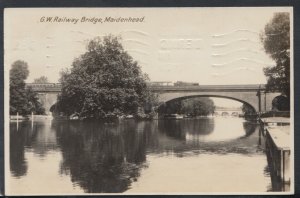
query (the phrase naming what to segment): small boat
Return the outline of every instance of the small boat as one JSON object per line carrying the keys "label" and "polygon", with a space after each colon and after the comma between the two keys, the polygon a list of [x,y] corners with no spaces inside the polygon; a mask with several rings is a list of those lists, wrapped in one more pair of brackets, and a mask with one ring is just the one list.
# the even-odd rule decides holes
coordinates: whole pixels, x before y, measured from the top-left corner
{"label": "small boat", "polygon": [[194,116],[192,116],[188,114],[189,115],[184,115],[183,118],[192,118]]}
{"label": "small boat", "polygon": [[127,115],[126,114],[125,119],[133,119],[135,117],[132,115]]}
{"label": "small boat", "polygon": [[185,117],[183,115],[175,114],[168,114],[164,115],[164,118],[169,119],[182,119]]}
{"label": "small boat", "polygon": [[79,114],[77,113],[72,114],[69,118],[71,120],[79,120]]}

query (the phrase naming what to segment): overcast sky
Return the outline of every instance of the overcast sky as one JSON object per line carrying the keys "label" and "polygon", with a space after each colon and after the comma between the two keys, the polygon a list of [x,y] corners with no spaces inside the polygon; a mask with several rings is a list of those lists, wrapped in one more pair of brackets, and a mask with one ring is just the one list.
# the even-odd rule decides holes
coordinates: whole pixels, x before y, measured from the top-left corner
{"label": "overcast sky", "polygon": [[[57,82],[59,78],[59,71],[65,68],[69,68],[74,58],[85,52],[87,40],[100,36],[111,34],[122,36],[122,42],[125,48],[133,58],[139,62],[143,72],[147,73],[152,81],[182,81],[197,82],[201,84],[257,84],[266,83],[266,79],[262,71],[263,67],[275,64],[265,53],[259,39],[259,34],[270,20],[275,12],[284,11],[291,11],[291,8],[282,8],[274,7],[272,8],[137,8],[132,9],[124,8],[64,8],[13,9],[6,9],[4,25],[5,53],[5,66],[6,74],[14,61],[21,59],[28,63],[30,72],[27,82],[31,82],[42,75],[47,76],[50,82]],[[92,18],[119,17],[133,17],[144,18],[143,22],[137,23],[119,23],[115,22],[103,23],[79,22],[75,24],[66,22],[41,22],[41,17],[56,17],[72,19]]]}

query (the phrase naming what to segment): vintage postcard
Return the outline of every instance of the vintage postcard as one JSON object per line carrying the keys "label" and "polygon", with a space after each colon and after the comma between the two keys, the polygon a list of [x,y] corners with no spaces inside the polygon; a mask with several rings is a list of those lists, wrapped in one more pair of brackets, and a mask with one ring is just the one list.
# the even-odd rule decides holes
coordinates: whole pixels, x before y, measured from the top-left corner
{"label": "vintage postcard", "polygon": [[294,161],[293,40],[293,7],[219,7],[175,8],[8,8],[4,10],[5,133],[5,195],[38,195],[151,194],[155,195],[170,194],[294,194]]}

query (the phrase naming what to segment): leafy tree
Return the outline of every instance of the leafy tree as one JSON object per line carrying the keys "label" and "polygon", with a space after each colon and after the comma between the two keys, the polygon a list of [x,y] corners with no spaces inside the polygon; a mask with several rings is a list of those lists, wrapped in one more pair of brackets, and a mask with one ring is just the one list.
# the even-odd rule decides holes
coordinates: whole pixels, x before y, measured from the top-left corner
{"label": "leafy tree", "polygon": [[182,110],[185,114],[189,114],[193,116],[206,116],[210,114],[213,114],[215,109],[214,102],[209,98],[192,98],[184,101],[183,102],[183,110]]}
{"label": "leafy tree", "polygon": [[194,116],[206,116],[210,114],[214,113],[215,108],[213,100],[209,98],[189,98],[191,99],[181,100],[176,100],[168,102],[160,106],[159,113],[164,114],[188,114]]}
{"label": "leafy tree", "polygon": [[256,114],[256,111],[254,110],[255,109],[250,106],[251,105],[244,104],[242,106],[242,111],[244,114],[245,115],[251,115]]}
{"label": "leafy tree", "polygon": [[40,115],[45,114],[45,110],[41,103],[40,103],[39,99],[37,95],[32,89],[31,87],[27,87],[25,92],[26,94],[26,104],[27,114],[33,112],[35,114]]}
{"label": "leafy tree", "polygon": [[182,111],[183,106],[182,108],[182,100],[172,100],[174,101],[170,101],[160,105],[158,112],[161,114],[180,114],[184,113]]}
{"label": "leafy tree", "polygon": [[142,73],[140,67],[136,61],[124,50],[119,37],[109,35],[102,39],[98,37],[90,41],[87,46],[87,51],[74,61],[70,70],[65,70],[61,72],[62,91],[58,98],[58,102],[55,107],[56,111],[68,116],[75,113],[84,118],[93,118],[97,119],[109,117],[114,117],[126,114],[137,115],[139,111],[138,108],[143,106],[152,102],[154,96],[147,88],[146,84],[147,76]]}
{"label": "leafy tree", "polygon": [[290,96],[290,20],[289,13],[275,13],[271,21],[266,25],[264,31],[261,35],[261,40],[263,44],[265,50],[275,62],[276,64],[275,66],[269,67],[264,68],[264,72],[267,78],[267,89],[270,91],[280,91],[289,98]]}
{"label": "leafy tree", "polygon": [[25,82],[25,80],[28,76],[29,75],[28,66],[26,62],[19,60],[12,64],[12,67],[10,71],[10,114],[15,114],[18,112],[23,115],[26,111],[24,104],[26,104]]}
{"label": "leafy tree", "polygon": [[273,99],[272,104],[272,110],[277,111],[289,111],[290,109],[290,105],[289,101],[287,97],[280,95],[282,96],[278,96]]}
{"label": "leafy tree", "polygon": [[48,78],[45,76],[41,76],[41,77],[34,79],[34,83],[49,83]]}
{"label": "leafy tree", "polygon": [[10,72],[10,114],[13,115],[17,114],[17,112],[21,115],[31,114],[29,113],[33,112],[36,114],[43,114],[44,110],[38,100],[37,95],[31,90],[33,89],[27,88],[25,86],[25,81],[29,74],[28,67],[27,63],[23,61],[19,60],[13,63]]}

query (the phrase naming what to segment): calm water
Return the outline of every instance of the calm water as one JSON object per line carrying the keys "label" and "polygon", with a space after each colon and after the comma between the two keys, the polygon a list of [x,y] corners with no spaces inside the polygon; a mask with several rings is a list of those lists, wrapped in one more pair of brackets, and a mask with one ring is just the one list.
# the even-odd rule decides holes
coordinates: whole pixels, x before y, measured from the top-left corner
{"label": "calm water", "polygon": [[142,121],[126,120],[119,123],[109,124],[94,122],[45,120],[32,122],[10,123],[10,174],[8,178],[8,185],[7,192],[14,194],[41,194],[46,193],[59,194],[66,193],[70,194],[83,193],[117,193],[124,192],[128,193],[153,192],[161,193],[167,192],[264,192],[272,190],[271,180],[268,168],[266,156],[264,152],[264,138],[260,136],[259,128],[256,124],[247,122],[241,118],[231,118],[217,117],[199,119]]}

